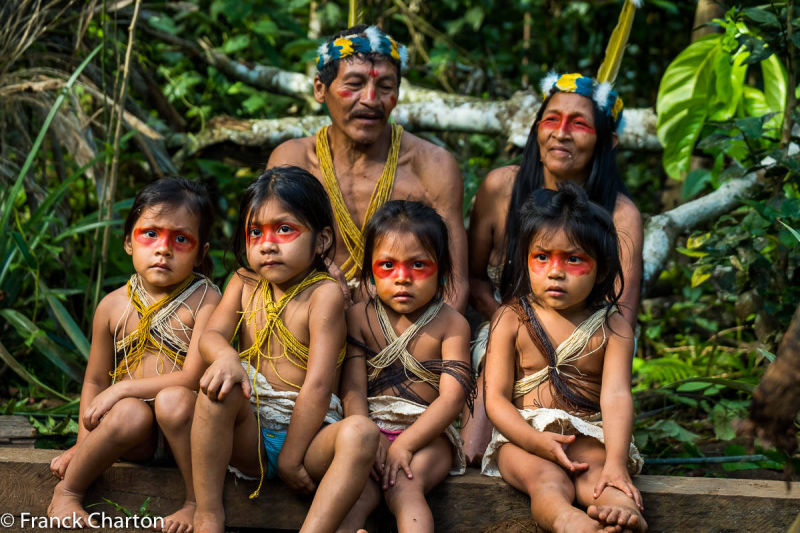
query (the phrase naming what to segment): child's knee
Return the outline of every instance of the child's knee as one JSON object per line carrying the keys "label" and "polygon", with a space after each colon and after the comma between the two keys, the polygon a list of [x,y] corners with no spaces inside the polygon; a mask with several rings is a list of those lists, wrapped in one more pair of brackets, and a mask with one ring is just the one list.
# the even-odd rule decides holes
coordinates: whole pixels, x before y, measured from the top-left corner
{"label": "child's knee", "polygon": [[155,400],[155,409],[156,419],[162,427],[172,427],[181,428],[191,423],[194,412],[195,404],[197,397],[194,392],[185,387],[179,386],[172,386],[164,389],[157,394]]}
{"label": "child's knee", "polygon": [[152,430],[153,422],[153,413],[149,406],[145,404],[142,400],[135,398],[124,398],[115,404],[102,420],[102,424],[108,430],[110,438],[121,441],[128,441],[141,438],[148,434]]}
{"label": "child's knee", "polygon": [[337,435],[336,442],[336,447],[369,459],[374,458],[378,445],[380,432],[377,426],[367,417],[359,415],[354,415],[346,418],[340,422],[342,425]]}

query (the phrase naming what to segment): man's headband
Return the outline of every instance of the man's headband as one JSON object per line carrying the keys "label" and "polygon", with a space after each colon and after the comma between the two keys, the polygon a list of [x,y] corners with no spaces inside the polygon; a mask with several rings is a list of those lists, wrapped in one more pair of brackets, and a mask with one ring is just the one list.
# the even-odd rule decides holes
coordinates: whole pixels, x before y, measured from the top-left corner
{"label": "man's headband", "polygon": [[405,46],[397,43],[393,38],[383,32],[376,26],[370,26],[365,29],[363,34],[356,34],[340,37],[330,42],[324,43],[318,48],[317,71],[321,70],[324,66],[332,61],[339,60],[359,53],[366,55],[373,53],[380,54],[400,63],[401,70],[405,70],[408,62],[408,52]]}
{"label": "man's headband", "polygon": [[551,72],[541,81],[541,89],[545,99],[556,92],[576,93],[592,100],[598,105],[599,109],[612,119],[618,130],[622,121],[623,101],[612,88],[610,83],[599,83],[595,80],[579,73],[559,74]]}

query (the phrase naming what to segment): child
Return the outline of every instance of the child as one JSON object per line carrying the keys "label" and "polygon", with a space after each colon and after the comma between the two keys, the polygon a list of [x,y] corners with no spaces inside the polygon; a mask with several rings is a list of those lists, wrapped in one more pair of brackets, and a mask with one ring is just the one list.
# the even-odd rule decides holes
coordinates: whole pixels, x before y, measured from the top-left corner
{"label": "child", "polygon": [[[640,471],[642,460],[632,443],[633,405],[630,389],[633,341],[632,328],[615,307],[622,289],[615,289],[615,280],[621,276],[617,239],[611,215],[588,199],[583,189],[567,182],[555,190],[542,189],[535,191],[522,212],[517,258],[513,257],[514,300],[500,307],[493,318],[486,364],[486,411],[495,428],[483,460],[482,473],[502,477],[513,486],[530,495],[532,516],[544,529],[560,532],[646,530],[641,497],[628,474]],[[571,505],[574,500],[588,508],[586,513]]]}
{"label": "child", "polygon": [[[244,191],[234,238],[234,251],[241,268],[233,275],[201,341],[200,351],[210,366],[202,378],[192,432],[193,464],[197,501],[194,530],[223,532],[224,518],[222,495],[226,466],[230,465],[235,474],[258,479],[279,475],[291,489],[311,493],[318,489],[301,531],[335,531],[363,489],[377,448],[378,430],[366,417],[350,417],[341,422],[341,402],[332,392],[337,389],[340,366],[343,360],[346,331],[343,292],[324,267],[334,248],[332,211],[323,187],[310,173],[297,167],[277,167],[266,171]],[[240,352],[229,344],[238,331]],[[262,483],[251,496],[258,496]]]}
{"label": "child", "polygon": [[349,518],[353,527],[358,527],[383,496],[396,518],[399,532],[434,531],[433,518],[424,495],[451,474],[464,474],[465,462],[461,439],[453,423],[467,401],[471,405],[475,387],[468,354],[469,326],[464,317],[442,301],[452,281],[452,265],[448,251],[447,229],[441,217],[431,208],[418,202],[389,201],[370,219],[365,232],[365,257],[362,269],[362,283],[370,292],[370,301],[357,303],[348,313],[349,349],[343,385],[343,400],[346,415],[370,415],[382,432],[371,479]]}
{"label": "child", "polygon": [[81,506],[81,500],[89,484],[118,459],[143,460],[164,455],[166,442],[184,478],[186,493],[184,507],[164,520],[164,530],[181,531],[191,526],[195,504],[192,483],[189,432],[195,400],[193,392],[205,367],[197,347],[201,332],[220,298],[218,290],[206,276],[213,270],[208,251],[213,212],[207,192],[201,185],[182,179],[167,178],[151,183],[137,195],[124,225],[124,249],[131,256],[135,272],[126,285],[115,290],[101,300],[94,315],[91,349],[81,394],[79,434],[76,445],[53,460],[51,466],[52,473],[62,479],[56,486],[48,511],[49,516],[63,518],[76,514],[86,527],[88,516]]}

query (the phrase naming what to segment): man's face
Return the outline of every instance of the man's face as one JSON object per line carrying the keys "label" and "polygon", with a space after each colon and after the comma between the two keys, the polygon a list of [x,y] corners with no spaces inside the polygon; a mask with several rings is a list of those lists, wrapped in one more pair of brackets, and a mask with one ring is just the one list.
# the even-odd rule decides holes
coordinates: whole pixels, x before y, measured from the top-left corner
{"label": "man's face", "polygon": [[377,141],[384,132],[390,114],[396,104],[398,95],[398,78],[396,66],[389,60],[381,56],[367,59],[352,56],[340,61],[338,75],[327,89],[317,77],[315,81],[315,96],[318,102],[326,104],[334,126],[343,132],[357,144],[371,144]]}

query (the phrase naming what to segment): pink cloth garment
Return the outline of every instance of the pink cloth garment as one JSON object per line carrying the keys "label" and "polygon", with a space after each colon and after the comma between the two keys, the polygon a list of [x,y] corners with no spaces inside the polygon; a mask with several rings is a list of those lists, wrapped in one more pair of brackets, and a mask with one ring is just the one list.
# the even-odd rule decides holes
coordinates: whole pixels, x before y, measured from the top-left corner
{"label": "pink cloth garment", "polygon": [[384,434],[388,439],[391,443],[392,442],[405,430],[389,430],[381,428],[379,428],[380,432]]}

